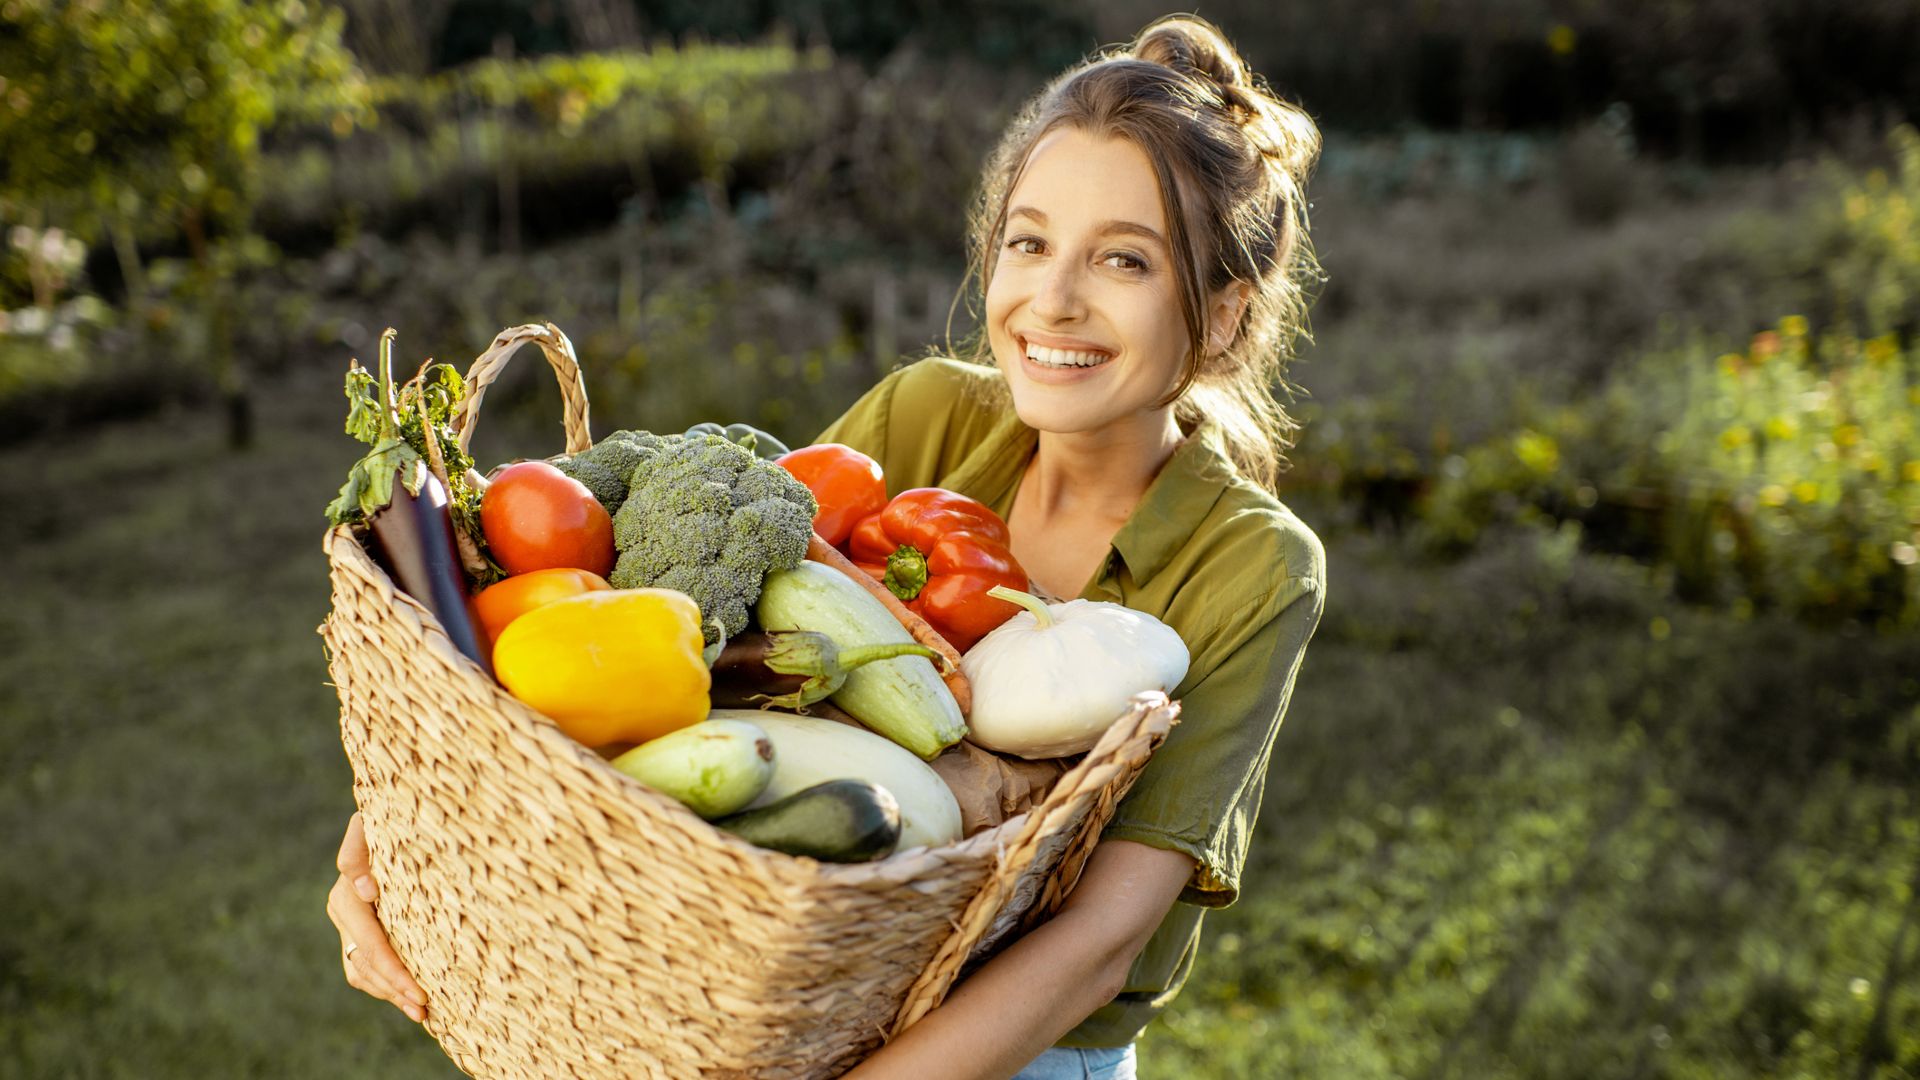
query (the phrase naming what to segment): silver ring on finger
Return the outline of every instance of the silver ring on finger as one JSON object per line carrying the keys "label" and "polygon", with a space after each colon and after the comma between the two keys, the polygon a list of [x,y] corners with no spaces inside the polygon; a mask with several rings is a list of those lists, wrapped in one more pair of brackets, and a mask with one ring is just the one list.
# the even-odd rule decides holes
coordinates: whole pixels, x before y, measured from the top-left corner
{"label": "silver ring on finger", "polygon": [[343,954],[343,958],[346,962],[351,963],[353,954],[359,947],[358,942],[350,942],[346,947]]}

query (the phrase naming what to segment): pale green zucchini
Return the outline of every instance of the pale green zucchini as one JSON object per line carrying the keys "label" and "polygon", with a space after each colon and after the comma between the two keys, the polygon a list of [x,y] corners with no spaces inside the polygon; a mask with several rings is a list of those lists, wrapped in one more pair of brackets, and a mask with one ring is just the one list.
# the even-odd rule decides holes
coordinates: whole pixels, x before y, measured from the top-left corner
{"label": "pale green zucchini", "polygon": [[611,760],[611,766],[649,787],[678,800],[703,818],[711,819],[736,812],[751,803],[768,787],[774,772],[774,745],[762,727],[741,718],[709,719],[649,741]]}
{"label": "pale green zucchini", "polygon": [[[929,659],[917,655],[872,662],[851,672],[831,701],[854,718],[922,758],[929,760],[967,735],[966,724],[953,697]],[[810,560],[793,569],[768,574],[756,610],[760,626],[769,631],[808,630],[823,632],[844,648],[877,644],[914,643],[911,636],[876,598],[839,571]]]}
{"label": "pale green zucchini", "polygon": [[939,774],[904,748],[872,732],[838,721],[771,711],[741,710],[714,710],[714,718],[747,720],[759,726],[773,743],[773,777],[751,807],[763,806],[832,779],[860,779],[887,789],[897,799],[901,821],[900,849],[951,844],[962,837],[962,815],[953,793]]}

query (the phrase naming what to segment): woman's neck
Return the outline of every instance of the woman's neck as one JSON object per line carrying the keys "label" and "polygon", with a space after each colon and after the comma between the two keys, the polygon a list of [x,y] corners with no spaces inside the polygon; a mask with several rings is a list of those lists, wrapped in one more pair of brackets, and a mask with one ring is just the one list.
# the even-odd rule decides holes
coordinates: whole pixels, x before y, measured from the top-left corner
{"label": "woman's neck", "polygon": [[1110,425],[1097,431],[1072,433],[1040,432],[1036,452],[1023,481],[1020,503],[1043,523],[1061,519],[1105,519],[1117,526],[1129,517],[1152,482],[1184,438],[1170,408],[1141,416],[1136,423]]}

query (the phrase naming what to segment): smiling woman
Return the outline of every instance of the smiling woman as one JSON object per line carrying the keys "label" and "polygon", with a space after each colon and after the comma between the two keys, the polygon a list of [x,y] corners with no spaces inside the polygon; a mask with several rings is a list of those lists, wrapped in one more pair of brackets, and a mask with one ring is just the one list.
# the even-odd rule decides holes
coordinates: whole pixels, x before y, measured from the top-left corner
{"label": "smiling woman", "polygon": [[[1178,16],[1149,25],[1131,47],[1097,57],[1054,80],[1017,119],[989,161],[972,221],[973,284],[985,319],[969,360],[930,358],[890,374],[816,440],[849,445],[879,461],[889,493],[938,486],[978,499],[1007,519],[1014,553],[1040,593],[1115,602],[1156,617],[1178,633],[1190,653],[1181,720],[1119,805],[1062,909],[976,970],[940,1005],[847,1075],[854,1077],[1133,1077],[1133,1040],[1179,991],[1196,959],[1203,912],[1236,899],[1276,734],[1322,607],[1326,573],[1319,539],[1274,496],[1280,454],[1293,426],[1271,392],[1303,327],[1309,286],[1319,277],[1307,240],[1303,184],[1318,151],[1318,133],[1303,112],[1272,97],[1210,23]],[[350,829],[329,910],[341,932],[349,981],[420,1016],[418,988],[392,953],[370,903],[377,894],[360,834]]]}
{"label": "smiling woman", "polygon": [[1174,997],[1196,961],[1203,910],[1233,902],[1268,773],[1270,750],[1324,600],[1324,556],[1316,536],[1274,497],[1281,452],[1294,426],[1271,393],[1301,332],[1318,268],[1307,240],[1304,185],[1318,151],[1318,132],[1305,113],[1271,96],[1214,26],[1180,16],[1149,25],[1132,45],[1061,75],[1022,112],[989,160],[970,227],[976,301],[985,318],[966,363],[933,358],[894,373],[819,438],[853,445],[881,461],[890,491],[940,485],[975,497],[1007,517],[1016,556],[1042,593],[1121,603],[1170,624],[1194,657],[1182,686],[1183,719],[1118,808],[1066,909],[974,974],[949,1000],[851,1076],[1006,1076],[1050,1040],[1054,1045],[1019,1076],[1132,1076],[1132,1041]]}

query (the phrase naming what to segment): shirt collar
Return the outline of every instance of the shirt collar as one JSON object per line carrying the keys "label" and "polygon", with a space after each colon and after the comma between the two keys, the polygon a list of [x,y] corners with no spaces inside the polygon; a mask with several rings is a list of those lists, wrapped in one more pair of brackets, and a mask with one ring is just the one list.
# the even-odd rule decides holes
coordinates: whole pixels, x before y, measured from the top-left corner
{"label": "shirt collar", "polygon": [[1199,528],[1235,475],[1218,423],[1206,419],[1178,447],[1145,492],[1137,508],[1113,538],[1113,547],[1124,561],[1136,585],[1143,585],[1165,568]]}

